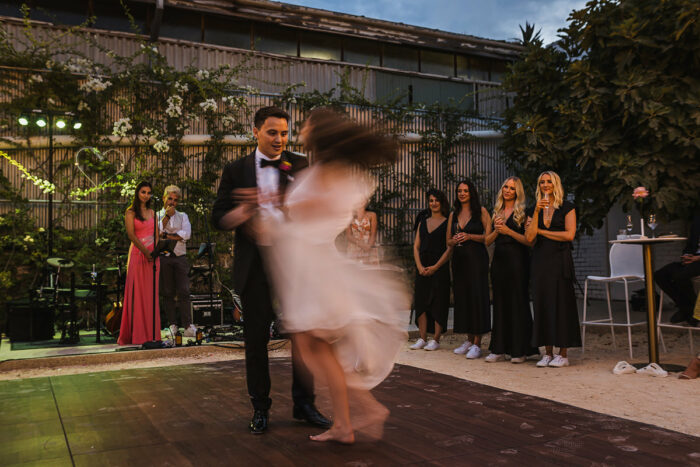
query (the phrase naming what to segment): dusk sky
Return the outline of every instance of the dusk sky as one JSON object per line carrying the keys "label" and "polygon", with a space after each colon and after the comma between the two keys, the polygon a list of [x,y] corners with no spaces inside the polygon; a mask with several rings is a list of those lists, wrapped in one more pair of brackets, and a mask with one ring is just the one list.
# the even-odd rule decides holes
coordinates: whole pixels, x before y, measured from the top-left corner
{"label": "dusk sky", "polygon": [[504,40],[513,40],[521,37],[519,27],[527,21],[542,30],[542,36],[547,44],[557,39],[557,29],[563,27],[567,24],[566,20],[572,10],[584,8],[586,0],[357,0],[353,1],[341,0],[283,0],[287,3],[340,12],[460,33],[486,38]]}

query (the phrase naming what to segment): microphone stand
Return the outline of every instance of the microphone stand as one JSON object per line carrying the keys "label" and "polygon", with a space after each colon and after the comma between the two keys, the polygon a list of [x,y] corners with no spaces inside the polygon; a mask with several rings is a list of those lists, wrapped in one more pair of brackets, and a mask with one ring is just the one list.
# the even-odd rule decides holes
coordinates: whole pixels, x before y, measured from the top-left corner
{"label": "microphone stand", "polygon": [[[213,274],[212,257],[213,253],[209,227],[208,220],[204,221],[205,226],[207,245],[207,250],[208,266],[209,276],[208,280],[209,290],[209,309],[212,314],[212,317],[214,317],[213,303]],[[221,313],[223,316],[223,307]],[[219,322],[221,323],[221,319]]]}
{"label": "microphone stand", "polygon": [[[160,340],[156,340],[156,297],[158,293],[156,286],[157,262],[159,255],[157,244],[158,238],[157,238],[158,212],[154,208],[154,214],[153,218],[154,220],[153,239],[154,241],[151,256],[153,260],[153,278],[152,285],[153,283],[152,298],[152,311],[153,309],[152,317],[153,321],[152,326],[152,341],[144,342],[141,349],[157,349],[162,348],[162,344]],[[157,199],[154,195],[152,199]]]}

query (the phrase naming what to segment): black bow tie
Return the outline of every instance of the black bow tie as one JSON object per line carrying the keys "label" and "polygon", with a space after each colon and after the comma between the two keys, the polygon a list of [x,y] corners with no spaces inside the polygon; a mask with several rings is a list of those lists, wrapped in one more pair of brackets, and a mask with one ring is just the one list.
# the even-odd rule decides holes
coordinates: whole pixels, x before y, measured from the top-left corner
{"label": "black bow tie", "polygon": [[270,160],[262,158],[260,160],[260,167],[263,168],[268,167],[266,166],[271,166],[278,169],[281,162],[281,158],[279,158],[275,160]]}

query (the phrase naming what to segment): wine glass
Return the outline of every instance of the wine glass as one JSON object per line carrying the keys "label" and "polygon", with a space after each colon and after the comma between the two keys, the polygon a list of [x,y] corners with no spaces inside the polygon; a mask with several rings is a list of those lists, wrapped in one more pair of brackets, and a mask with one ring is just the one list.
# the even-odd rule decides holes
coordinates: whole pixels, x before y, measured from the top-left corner
{"label": "wine glass", "polygon": [[549,193],[544,193],[543,200],[547,202],[547,205],[544,210],[545,217],[549,218],[550,207],[549,202]]}
{"label": "wine glass", "polygon": [[655,229],[657,226],[657,220],[655,214],[650,214],[647,220],[647,224],[652,231],[652,238],[655,238]]}
{"label": "wine glass", "polygon": [[633,227],[632,218],[631,214],[626,216],[627,221],[626,228],[627,234],[628,236],[631,235]]}
{"label": "wine glass", "polygon": [[[453,227],[453,235],[455,235],[462,232],[465,232],[464,228],[460,227],[459,225],[459,221],[455,219]],[[457,247],[461,247],[463,243],[456,243],[455,246]],[[466,224],[465,227],[466,229]]]}

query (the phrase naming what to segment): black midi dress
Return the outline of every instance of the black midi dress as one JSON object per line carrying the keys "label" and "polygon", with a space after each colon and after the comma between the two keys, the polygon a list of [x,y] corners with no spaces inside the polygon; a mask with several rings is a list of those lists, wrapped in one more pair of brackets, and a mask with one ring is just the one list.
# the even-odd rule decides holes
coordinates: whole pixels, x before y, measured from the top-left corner
{"label": "black midi dress", "polygon": [[[491,328],[490,303],[488,277],[489,268],[487,251],[484,243],[470,240],[454,246],[452,260],[454,305],[454,332],[479,335],[489,332]],[[480,215],[473,215],[462,229],[458,227],[457,215],[453,213],[453,224],[452,231],[453,235],[460,230],[467,233],[479,235],[484,234],[484,230]]]}
{"label": "black midi dress", "polygon": [[[491,280],[493,295],[493,326],[489,350],[496,354],[507,354],[513,357],[524,357],[538,353],[538,349],[531,345],[532,329],[533,323],[530,308],[529,290],[530,262],[530,248],[508,235],[500,234],[496,238],[493,258],[491,265]],[[521,226],[517,225],[511,214],[505,222],[506,226],[517,233],[524,234],[524,221]]]}
{"label": "black midi dress", "polygon": [[[534,313],[532,344],[538,346],[577,347],[581,345],[580,327],[574,288],[575,274],[572,253],[572,243],[556,241],[538,235],[533,250],[531,269],[532,292]],[[545,227],[542,211],[539,216],[539,229],[554,231],[565,231],[565,216],[576,207],[566,200],[560,207],[553,212],[550,227]],[[531,218],[535,208],[529,208],[528,214]]]}
{"label": "black midi dress", "polygon": [[[425,313],[427,314],[427,330],[430,334],[435,332],[435,321],[439,324],[443,332],[447,330],[447,325],[449,305],[450,277],[448,264],[447,262],[431,276],[422,276],[417,273],[415,281],[414,302],[416,311],[415,316],[416,325],[420,316]],[[426,218],[419,223],[418,232],[420,241],[419,254],[421,264],[425,267],[435,265],[446,251],[446,233],[447,220],[443,221],[440,225],[431,232],[428,231]]]}

